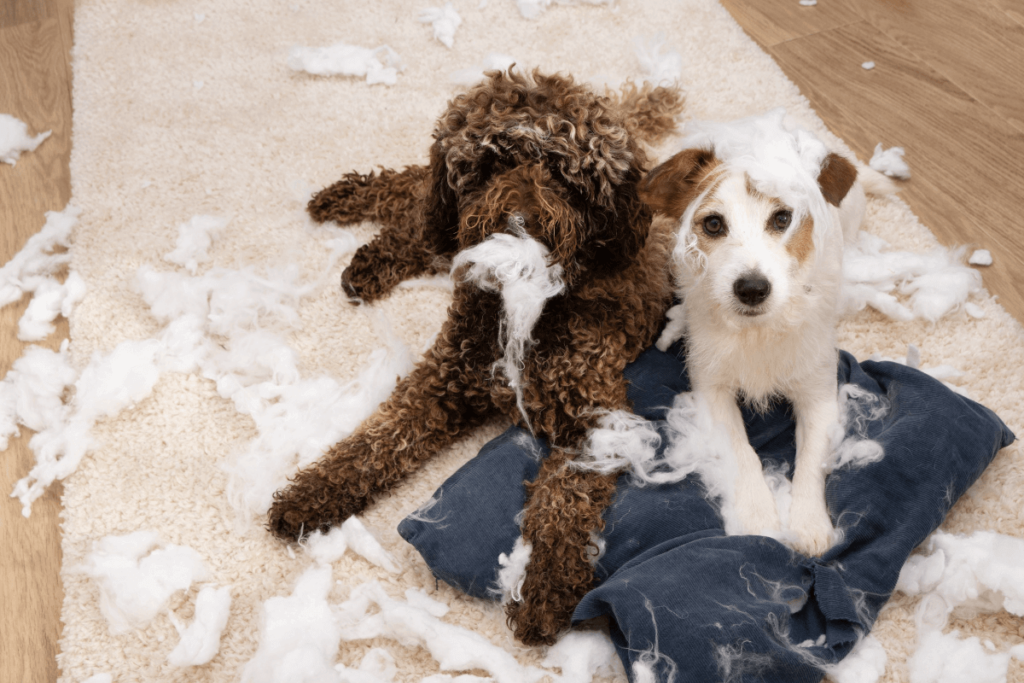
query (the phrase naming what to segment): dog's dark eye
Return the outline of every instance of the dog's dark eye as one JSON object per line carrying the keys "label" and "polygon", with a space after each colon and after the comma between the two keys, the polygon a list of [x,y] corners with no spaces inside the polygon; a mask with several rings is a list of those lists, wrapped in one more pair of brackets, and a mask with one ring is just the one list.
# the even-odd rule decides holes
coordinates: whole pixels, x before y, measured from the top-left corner
{"label": "dog's dark eye", "polygon": [[785,231],[790,225],[792,218],[792,212],[787,210],[783,210],[775,213],[772,218],[771,225],[772,228],[778,231]]}
{"label": "dog's dark eye", "polygon": [[719,235],[723,232],[725,225],[721,216],[715,215],[709,215],[703,219],[703,228],[705,233],[711,236],[715,236]]}

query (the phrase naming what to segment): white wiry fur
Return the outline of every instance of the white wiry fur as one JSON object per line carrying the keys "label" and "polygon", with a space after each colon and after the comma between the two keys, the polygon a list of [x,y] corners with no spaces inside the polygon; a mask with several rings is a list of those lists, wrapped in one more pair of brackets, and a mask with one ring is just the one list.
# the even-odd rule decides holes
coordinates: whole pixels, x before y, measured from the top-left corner
{"label": "white wiry fur", "polygon": [[[793,480],[789,538],[796,550],[819,555],[831,544],[834,534],[824,500],[824,466],[829,450],[828,430],[839,418],[835,372],[837,303],[840,288],[844,234],[855,234],[865,209],[863,189],[855,185],[840,208],[827,204],[817,180],[829,151],[811,133],[786,123],[783,109],[730,123],[692,123],[683,147],[710,150],[721,164],[702,192],[683,213],[673,260],[684,310],[676,317],[688,332],[689,366],[694,389],[706,402],[715,422],[726,428],[736,460],[735,499],[736,522],[748,532],[778,532],[782,526],[773,496],[763,477],[761,461],[748,442],[736,398],[762,409],[777,395],[791,399],[797,421],[797,462]],[[767,298],[753,306],[743,303],[735,292],[736,282],[755,273],[771,284]],[[813,220],[812,251],[801,260],[786,247],[807,220]],[[704,238],[703,219],[709,215],[720,216],[726,227],[722,236]],[[779,209],[792,212],[789,227],[782,232],[767,229]]]}
{"label": "white wiry fur", "polygon": [[541,243],[527,235],[521,226],[522,217],[514,217],[509,221],[511,229],[517,234],[495,233],[479,244],[460,252],[452,262],[452,273],[461,272],[462,278],[487,291],[501,291],[503,307],[503,321],[500,333],[500,342],[504,351],[503,359],[495,363],[495,368],[502,371],[516,394],[518,406],[527,426],[529,422],[522,400],[521,372],[527,348],[532,342],[532,331],[543,310],[547,300],[561,293],[564,289],[561,266],[557,264],[548,265],[548,249]]}
{"label": "white wiry fur", "polygon": [[501,568],[498,573],[498,586],[493,592],[500,597],[503,603],[511,601],[522,602],[522,587],[526,574],[526,569],[532,553],[532,544],[526,543],[521,535],[516,540],[512,552],[507,555],[503,553],[499,554],[498,563]]}

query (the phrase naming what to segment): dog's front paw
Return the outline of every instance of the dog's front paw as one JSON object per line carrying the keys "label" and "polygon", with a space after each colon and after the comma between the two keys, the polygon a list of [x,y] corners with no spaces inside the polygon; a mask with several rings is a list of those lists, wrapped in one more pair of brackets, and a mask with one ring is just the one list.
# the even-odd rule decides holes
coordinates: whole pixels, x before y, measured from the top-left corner
{"label": "dog's front paw", "polygon": [[529,574],[522,587],[522,593],[518,600],[509,601],[505,607],[507,623],[514,633],[515,638],[525,645],[533,646],[553,644],[559,635],[570,627],[573,610],[582,597],[571,594],[571,590],[567,592],[541,577],[531,577],[538,580],[531,581]]}
{"label": "dog's front paw", "polygon": [[274,493],[273,503],[268,513],[267,529],[274,535],[286,541],[299,540],[317,531],[325,532],[354,514],[361,512],[365,504],[346,494],[314,471],[303,471],[286,487]]}
{"label": "dog's front paw", "polygon": [[791,539],[788,544],[792,549],[811,557],[820,556],[832,546],[836,535],[824,501],[824,497],[820,496],[818,500],[808,499],[804,500],[794,497],[790,513],[790,523]]}

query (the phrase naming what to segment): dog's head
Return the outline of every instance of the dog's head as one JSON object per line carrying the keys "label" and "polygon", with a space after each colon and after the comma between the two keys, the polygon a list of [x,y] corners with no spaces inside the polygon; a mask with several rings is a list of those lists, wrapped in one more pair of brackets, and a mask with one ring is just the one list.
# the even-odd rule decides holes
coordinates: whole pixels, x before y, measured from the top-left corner
{"label": "dog's head", "polygon": [[830,152],[809,132],[783,124],[784,110],[776,110],[765,115],[723,124],[691,124],[686,148],[652,171],[642,184],[641,195],[655,209],[679,221],[679,236],[673,260],[686,297],[695,297],[738,324],[784,324],[794,322],[809,301],[832,296],[840,276],[842,237],[837,208],[856,180],[856,170],[848,160]]}
{"label": "dog's head", "polygon": [[427,235],[435,252],[450,254],[479,244],[491,234],[522,230],[548,248],[550,260],[560,266],[569,286],[581,272],[598,273],[614,271],[631,262],[645,243],[652,214],[637,192],[647,158],[629,134],[623,119],[611,102],[564,76],[524,75],[511,71],[490,73],[484,82],[455,98],[437,124],[430,160],[432,179],[427,214]]}

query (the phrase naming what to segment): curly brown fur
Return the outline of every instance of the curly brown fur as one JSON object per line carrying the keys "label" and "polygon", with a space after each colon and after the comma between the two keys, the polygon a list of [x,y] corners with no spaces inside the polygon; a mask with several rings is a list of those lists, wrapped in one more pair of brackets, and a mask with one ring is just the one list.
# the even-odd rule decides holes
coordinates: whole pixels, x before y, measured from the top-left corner
{"label": "curly brown fur", "polygon": [[[640,143],[661,135],[674,125],[668,113],[679,107],[679,94],[662,89],[629,91],[620,99],[598,96],[564,76],[523,75],[493,72],[484,83],[454,98],[436,125],[429,166],[367,175],[350,174],[318,195],[309,206],[315,219],[376,220],[385,227],[375,240],[358,251],[345,276],[353,295],[367,301],[383,296],[401,280],[507,229],[510,216],[521,216],[527,233],[550,249],[549,260],[562,266],[566,290],[545,303],[521,372],[523,408],[536,434],[547,439],[553,450],[530,489],[522,527],[525,540],[533,545],[522,602],[510,603],[507,615],[517,637],[527,644],[551,643],[569,625],[573,608],[594,583],[588,548],[614,490],[615,477],[568,467],[603,410],[628,409],[623,369],[652,341],[671,297],[666,268],[673,226],[662,220],[655,223],[637,191],[648,161]],[[515,394],[494,364],[501,358],[502,299],[499,293],[482,290],[455,275],[456,286],[446,322],[424,359],[368,421],[275,494],[268,527],[281,538],[294,539],[358,513],[430,457],[489,418],[500,414],[525,425]]]}

